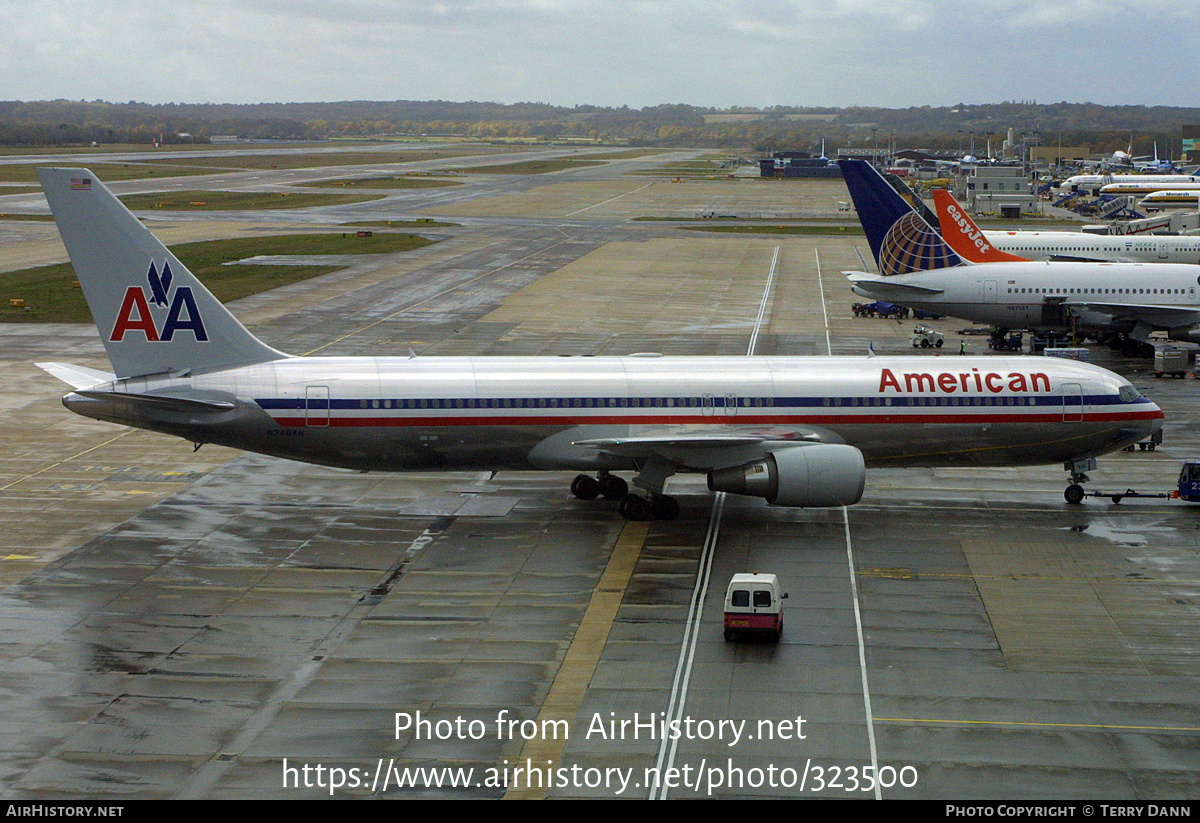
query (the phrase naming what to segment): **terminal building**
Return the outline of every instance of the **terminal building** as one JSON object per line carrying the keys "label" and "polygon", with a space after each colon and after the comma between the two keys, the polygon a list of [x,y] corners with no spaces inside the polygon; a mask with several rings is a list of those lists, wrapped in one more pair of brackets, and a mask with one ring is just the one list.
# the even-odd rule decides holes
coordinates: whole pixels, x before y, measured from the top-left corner
{"label": "terminal building", "polygon": [[968,204],[976,214],[998,214],[1005,216],[1017,217],[1023,214],[1035,213],[1038,209],[1038,201],[1031,188],[1024,170],[1021,166],[978,166],[967,180]]}
{"label": "terminal building", "polygon": [[766,178],[778,177],[793,178],[838,178],[842,177],[840,168],[824,157],[813,158],[808,152],[788,151],[777,151],[769,158],[759,159],[760,176]]}

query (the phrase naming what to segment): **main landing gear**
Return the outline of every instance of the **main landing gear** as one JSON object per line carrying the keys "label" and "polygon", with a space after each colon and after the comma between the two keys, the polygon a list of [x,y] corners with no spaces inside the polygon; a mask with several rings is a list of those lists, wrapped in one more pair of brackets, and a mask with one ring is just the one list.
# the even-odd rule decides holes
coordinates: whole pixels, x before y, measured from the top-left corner
{"label": "main landing gear", "polygon": [[659,520],[673,520],[678,516],[680,509],[678,502],[673,497],[662,494],[655,494],[648,499],[639,495],[630,493],[623,497],[618,505],[618,511],[625,518],[632,521]]}
{"label": "main landing gear", "polygon": [[649,491],[648,497],[630,492],[628,484],[620,477],[602,472],[596,477],[580,474],[571,483],[571,493],[577,498],[583,500],[593,500],[601,496],[610,500],[619,500],[618,511],[624,518],[631,521],[670,520],[676,519],[681,509],[676,499],[661,492],[668,473],[657,472],[648,464],[633,482]]}
{"label": "main landing gear", "polygon": [[602,473],[597,477],[581,474],[574,478],[571,485],[571,493],[577,498],[583,500],[593,500],[600,496],[611,500],[620,499],[626,496],[628,492],[628,484],[619,476]]}
{"label": "main landing gear", "polygon": [[1066,462],[1063,467],[1071,473],[1070,478],[1070,483],[1064,492],[1064,498],[1068,504],[1077,505],[1082,503],[1087,495],[1082,484],[1090,479],[1085,472],[1096,470],[1097,464],[1095,458],[1089,458],[1084,460]]}

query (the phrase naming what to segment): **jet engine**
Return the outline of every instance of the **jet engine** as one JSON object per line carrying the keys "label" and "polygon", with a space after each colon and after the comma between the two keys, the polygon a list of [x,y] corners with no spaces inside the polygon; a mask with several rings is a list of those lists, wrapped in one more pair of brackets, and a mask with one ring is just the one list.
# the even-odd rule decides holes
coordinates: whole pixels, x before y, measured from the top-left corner
{"label": "jet engine", "polygon": [[862,453],[854,446],[835,444],[815,444],[777,449],[763,458],[740,466],[709,471],[708,486],[714,491],[763,497],[772,505],[799,507],[833,507],[857,503],[861,498],[865,484],[865,463]]}

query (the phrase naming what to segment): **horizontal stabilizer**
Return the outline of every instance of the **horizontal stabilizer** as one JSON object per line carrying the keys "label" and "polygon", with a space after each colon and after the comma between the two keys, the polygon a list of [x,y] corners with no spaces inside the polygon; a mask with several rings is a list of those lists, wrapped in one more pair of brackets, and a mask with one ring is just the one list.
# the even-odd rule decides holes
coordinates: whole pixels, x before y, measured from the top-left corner
{"label": "horizontal stabilizer", "polygon": [[34,365],[76,389],[85,388],[113,382],[116,378],[114,374],[85,367],[61,363],[38,363]]}
{"label": "horizontal stabilizer", "polygon": [[878,296],[892,295],[898,299],[906,298],[915,298],[926,295],[934,295],[943,293],[944,289],[910,283],[896,282],[903,275],[886,277],[862,272],[847,271],[843,273],[853,285]]}
{"label": "horizontal stabilizer", "polygon": [[171,396],[108,391],[96,391],[82,390],[74,393],[83,397],[95,400],[124,402],[136,406],[145,406],[170,411],[189,413],[217,413],[230,411],[238,407],[231,401],[200,399]]}

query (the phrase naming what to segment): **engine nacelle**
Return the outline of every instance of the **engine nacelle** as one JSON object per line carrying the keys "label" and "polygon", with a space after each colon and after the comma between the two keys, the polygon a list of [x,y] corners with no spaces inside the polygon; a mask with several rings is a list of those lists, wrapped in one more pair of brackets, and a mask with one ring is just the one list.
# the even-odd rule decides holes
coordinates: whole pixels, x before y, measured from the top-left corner
{"label": "engine nacelle", "polygon": [[1168,330],[1167,335],[1169,339],[1178,341],[1195,342],[1200,342],[1200,327],[1194,326],[1189,327],[1181,327]]}
{"label": "engine nacelle", "polygon": [[709,471],[708,486],[714,491],[763,497],[773,505],[797,507],[832,507],[856,504],[861,498],[865,484],[865,463],[862,453],[854,446],[835,444],[815,444],[785,448],[769,453],[765,458],[737,467]]}

